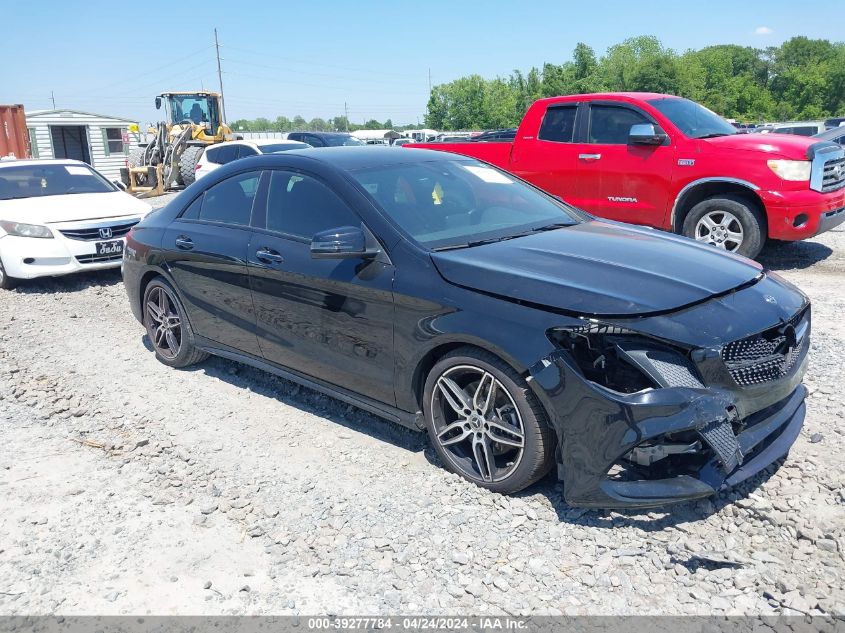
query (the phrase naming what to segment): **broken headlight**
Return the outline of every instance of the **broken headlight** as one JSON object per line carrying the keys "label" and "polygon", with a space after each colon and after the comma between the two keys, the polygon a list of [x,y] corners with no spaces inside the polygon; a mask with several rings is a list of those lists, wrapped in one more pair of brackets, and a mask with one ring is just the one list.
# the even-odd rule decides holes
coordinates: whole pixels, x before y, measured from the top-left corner
{"label": "broken headlight", "polygon": [[627,329],[595,322],[590,322],[583,325],[549,330],[548,336],[555,345],[569,353],[576,366],[588,380],[621,393],[632,393],[652,388],[679,387],[700,388],[704,387],[695,367],[682,350],[671,347]]}

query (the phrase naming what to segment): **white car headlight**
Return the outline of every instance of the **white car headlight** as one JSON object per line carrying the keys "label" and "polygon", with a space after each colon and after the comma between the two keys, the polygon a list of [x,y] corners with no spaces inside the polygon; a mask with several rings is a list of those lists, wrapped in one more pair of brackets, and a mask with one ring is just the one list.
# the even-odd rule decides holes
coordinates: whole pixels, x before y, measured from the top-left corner
{"label": "white car headlight", "polygon": [[789,181],[801,181],[810,179],[811,171],[811,165],[810,161],[802,160],[770,160],[766,163],[772,171],[784,180]]}
{"label": "white car headlight", "polygon": [[40,225],[36,225],[6,221],[0,221],[0,227],[10,235],[19,237],[38,238],[50,239],[54,237],[52,233],[48,227]]}

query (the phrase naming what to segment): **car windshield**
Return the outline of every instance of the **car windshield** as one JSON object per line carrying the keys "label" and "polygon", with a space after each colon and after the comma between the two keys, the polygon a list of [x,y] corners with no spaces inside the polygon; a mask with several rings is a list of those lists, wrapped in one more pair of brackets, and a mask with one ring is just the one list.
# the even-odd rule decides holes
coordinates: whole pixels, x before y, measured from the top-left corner
{"label": "car windshield", "polygon": [[338,146],[363,146],[367,144],[363,141],[350,135],[349,136],[343,135],[338,135],[334,136],[327,136],[323,139],[327,146],[337,147]]}
{"label": "car windshield", "polygon": [[88,166],[80,164],[57,164],[53,165],[38,164],[34,165],[5,166],[0,169],[0,200],[85,193],[106,193],[118,190],[112,184]]}
{"label": "car windshield", "polygon": [[259,148],[263,154],[277,153],[290,150],[305,149],[312,147],[308,143],[290,142],[289,143],[269,144],[259,146]]}
{"label": "car windshield", "polygon": [[575,210],[532,187],[491,166],[473,160],[435,160],[428,162],[397,164],[353,170],[352,175],[386,212],[395,223],[421,245],[427,248],[441,250],[474,246],[484,242],[497,241],[578,223],[579,214]]}
{"label": "car windshield", "polygon": [[724,119],[708,109],[690,100],[679,98],[661,98],[647,101],[665,116],[682,132],[686,135],[693,138],[704,138],[737,134],[736,128]]}

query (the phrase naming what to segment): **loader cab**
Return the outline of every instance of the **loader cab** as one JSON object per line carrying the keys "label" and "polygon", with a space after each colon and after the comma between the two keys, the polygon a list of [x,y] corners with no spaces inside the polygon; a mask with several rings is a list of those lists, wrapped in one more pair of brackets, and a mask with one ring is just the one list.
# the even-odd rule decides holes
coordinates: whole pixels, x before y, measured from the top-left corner
{"label": "loader cab", "polygon": [[187,121],[205,127],[207,135],[215,135],[221,124],[219,101],[219,96],[214,93],[198,92],[200,93],[166,93],[156,97],[156,108],[160,109],[164,104],[166,121],[172,125],[179,124]]}

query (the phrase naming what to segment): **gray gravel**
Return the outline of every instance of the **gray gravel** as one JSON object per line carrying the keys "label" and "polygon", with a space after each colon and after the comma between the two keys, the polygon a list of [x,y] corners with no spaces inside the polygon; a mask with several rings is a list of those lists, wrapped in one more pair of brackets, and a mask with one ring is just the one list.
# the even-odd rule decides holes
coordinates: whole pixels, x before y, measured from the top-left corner
{"label": "gray gravel", "polygon": [[845,445],[843,411],[845,232],[835,232],[805,243],[780,245],[764,254],[765,263],[802,287],[815,300],[807,424],[787,461],[727,495],[654,513],[598,512],[570,508],[562,501],[560,487],[549,478],[516,498],[491,494],[441,470],[424,437],[286,381],[228,361],[213,358],[191,370],[175,371],[158,364],[144,345],[142,329],[130,315],[118,272],[32,282],[0,298],[0,613],[200,614],[431,613],[583,614],[688,613],[748,614],[845,613]]}

